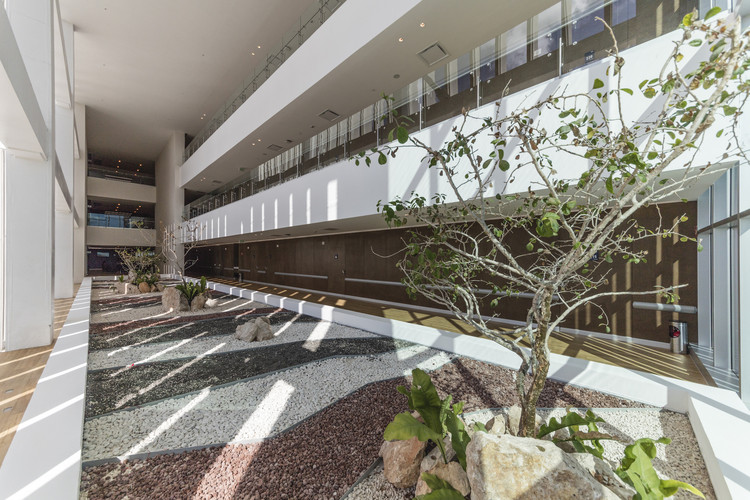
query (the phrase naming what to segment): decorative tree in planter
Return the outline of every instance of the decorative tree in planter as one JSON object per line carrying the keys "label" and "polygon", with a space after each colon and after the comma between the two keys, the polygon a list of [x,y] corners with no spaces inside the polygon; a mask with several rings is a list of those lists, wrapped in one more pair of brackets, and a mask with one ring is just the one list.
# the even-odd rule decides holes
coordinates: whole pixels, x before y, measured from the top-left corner
{"label": "decorative tree in planter", "polygon": [[192,220],[185,220],[181,223],[164,227],[162,232],[161,255],[166,264],[167,270],[176,274],[182,282],[175,287],[187,301],[190,309],[195,298],[206,293],[206,277],[201,277],[200,282],[189,281],[186,274],[188,270],[194,266],[199,259],[195,256],[191,256],[191,250],[197,248],[204,225]]}
{"label": "decorative tree in planter", "polygon": [[[389,226],[417,225],[404,240],[405,257],[399,262],[409,294],[420,294],[445,307],[487,337],[517,354],[522,359],[515,382],[522,406],[522,435],[533,435],[536,405],[550,366],[549,337],[569,315],[582,306],[607,296],[658,294],[672,301],[679,286],[656,286],[650,290],[619,292],[606,289],[612,261],[619,258],[636,265],[647,258],[636,243],[651,238],[678,238],[683,242],[696,240],[679,232],[679,222],[662,221],[648,228],[633,218],[638,209],[662,202],[679,200],[681,192],[713,169],[711,163],[693,163],[705,138],[726,138],[728,145],[712,162],[745,158],[737,128],[750,88],[744,73],[750,65],[748,46],[750,38],[733,16],[716,19],[717,9],[711,9],[702,21],[694,13],[686,16],[682,25],[683,35],[666,58],[659,74],[631,89],[623,86],[623,72],[627,67],[614,42],[606,80],[595,79],[591,88],[577,93],[564,89],[496,118],[474,118],[466,111],[447,142],[438,148],[428,145],[419,136],[410,135],[403,118],[391,115],[398,144],[423,151],[428,168],[436,169],[449,189],[430,198],[417,194],[377,204]],[[486,318],[501,317],[503,299],[523,292],[532,297],[523,326],[507,331],[493,327]],[[370,165],[373,157],[385,165],[388,156],[396,157],[399,147],[384,146],[356,158]],[[631,102],[646,100],[653,113],[632,119]],[[513,192],[514,180],[524,184],[524,192]],[[601,322],[608,330],[606,314],[602,309]],[[488,150],[479,148],[482,141],[492,143]],[[708,56],[699,65],[689,61]]]}

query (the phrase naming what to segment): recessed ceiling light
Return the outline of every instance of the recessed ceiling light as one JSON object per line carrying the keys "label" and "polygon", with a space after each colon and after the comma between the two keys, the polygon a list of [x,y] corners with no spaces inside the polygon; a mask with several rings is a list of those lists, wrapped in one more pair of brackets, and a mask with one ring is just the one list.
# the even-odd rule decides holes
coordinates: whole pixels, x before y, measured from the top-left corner
{"label": "recessed ceiling light", "polygon": [[256,144],[257,143],[252,143],[252,146],[255,146]]}
{"label": "recessed ceiling light", "polygon": [[263,140],[259,139],[258,138],[258,142],[261,142]]}
{"label": "recessed ceiling light", "polygon": [[393,77],[394,79],[398,79],[400,78],[400,74],[394,74]]}
{"label": "recessed ceiling light", "polygon": [[258,45],[257,48],[260,49],[261,47],[261,45]]}
{"label": "recessed ceiling light", "polygon": [[398,40],[399,44],[400,43],[404,41],[404,38],[403,37],[399,37]]}
{"label": "recessed ceiling light", "polygon": [[421,22],[419,26],[423,28],[424,26],[425,28],[425,23],[423,22]]}

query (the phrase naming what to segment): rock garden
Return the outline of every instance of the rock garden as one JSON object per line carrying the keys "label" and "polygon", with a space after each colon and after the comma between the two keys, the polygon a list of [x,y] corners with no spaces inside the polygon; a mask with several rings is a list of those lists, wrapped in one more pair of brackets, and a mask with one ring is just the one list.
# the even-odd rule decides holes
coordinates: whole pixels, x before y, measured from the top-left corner
{"label": "rock garden", "polygon": [[[428,498],[570,498],[573,490],[576,498],[630,498],[636,491],[617,474],[628,446],[645,437],[657,444],[628,448],[637,467],[643,467],[642,450],[659,478],[688,482],[710,499],[713,492],[687,416],[548,380],[538,401],[538,437],[517,437],[520,415],[512,370],[212,291],[200,292],[212,306],[194,310],[177,305],[166,308],[159,292],[121,295],[112,290],[113,283],[99,282],[93,290],[81,494],[83,498],[246,498],[409,499],[423,494]],[[692,494],[681,488],[676,497],[689,498]],[[670,445],[657,442],[662,436],[671,439]]]}

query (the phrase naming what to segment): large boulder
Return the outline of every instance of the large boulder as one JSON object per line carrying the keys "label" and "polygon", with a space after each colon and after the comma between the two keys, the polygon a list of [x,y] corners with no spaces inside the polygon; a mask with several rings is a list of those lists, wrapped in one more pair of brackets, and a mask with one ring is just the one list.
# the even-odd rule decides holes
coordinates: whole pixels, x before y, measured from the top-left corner
{"label": "large boulder", "polygon": [[234,337],[239,340],[247,341],[247,342],[268,340],[274,337],[273,331],[270,325],[270,320],[266,317],[260,317],[240,325],[236,329]]}
{"label": "large boulder", "polygon": [[[458,462],[450,462],[446,464],[441,461],[431,469],[425,472],[432,474],[449,483],[452,487],[460,492],[463,496],[467,496],[470,492],[470,486],[467,474]],[[423,481],[420,474],[417,484],[415,494],[417,496],[428,494],[432,491],[425,481]]]}
{"label": "large boulder", "polygon": [[618,498],[625,499],[632,499],[636,492],[633,488],[628,485],[618,477],[609,465],[601,459],[588,453],[573,453],[568,455],[573,458],[597,480],[601,484],[605,486],[617,495]]}
{"label": "large boulder", "polygon": [[256,341],[263,341],[272,339],[274,335],[268,317],[262,316],[256,319],[257,330]]}
{"label": "large boulder", "polygon": [[187,299],[173,286],[165,288],[162,294],[162,306],[165,311],[170,312],[187,311],[188,309]]}
{"label": "large boulder", "polygon": [[205,305],[207,299],[204,294],[199,294],[194,297],[191,303],[190,310],[194,312],[203,309]]}
{"label": "large boulder", "polygon": [[125,294],[128,295],[139,294],[140,290],[138,286],[134,284],[130,283],[127,283],[125,287]]}
{"label": "large boulder", "polygon": [[151,292],[151,287],[148,283],[144,282],[142,282],[138,284],[138,288],[141,294],[142,293],[147,293]]}
{"label": "large boulder", "polygon": [[472,500],[539,500],[569,498],[617,500],[619,496],[595,480],[590,473],[574,459],[549,441],[518,437],[507,434],[499,436],[477,431],[467,448],[467,472],[472,494]]}
{"label": "large boulder", "polygon": [[420,475],[420,467],[425,451],[427,442],[421,442],[415,437],[408,440],[385,441],[381,447],[379,455],[383,458],[385,479],[398,488],[408,488],[415,485]]}

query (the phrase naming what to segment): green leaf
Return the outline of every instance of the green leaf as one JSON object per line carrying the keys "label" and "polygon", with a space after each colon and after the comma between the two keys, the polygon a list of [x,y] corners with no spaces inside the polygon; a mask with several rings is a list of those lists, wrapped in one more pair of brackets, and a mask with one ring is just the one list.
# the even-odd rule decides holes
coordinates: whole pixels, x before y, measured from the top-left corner
{"label": "green leaf", "polygon": [[430,440],[435,443],[442,442],[442,435],[437,433],[418,420],[408,412],[404,412],[396,415],[394,419],[386,428],[384,432],[384,439],[388,441],[397,440],[407,440],[416,437],[420,441],[424,442]]}
{"label": "green leaf", "polygon": [[597,78],[594,81],[593,85],[593,89],[596,89],[604,87],[604,85],[603,81]]}
{"label": "green leaf", "polygon": [[401,144],[405,144],[408,140],[409,135],[408,132],[405,127],[398,126],[397,131],[397,138],[399,143]]}
{"label": "green leaf", "polygon": [[652,160],[656,158],[658,155],[658,153],[654,151],[650,151],[647,156],[648,160]]}
{"label": "green leaf", "polygon": [[500,160],[498,163],[498,167],[499,167],[501,171],[507,171],[510,167],[510,165],[508,161],[504,160]]}
{"label": "green leaf", "polygon": [[432,491],[430,493],[416,497],[416,499],[423,500],[464,500],[464,496],[450,485],[451,484],[435,475],[424,472],[421,476],[422,479]]}
{"label": "green leaf", "polygon": [[378,162],[380,165],[384,165],[387,163],[387,159],[386,155],[382,152],[380,152],[378,158]]}
{"label": "green leaf", "polygon": [[647,89],[643,91],[643,95],[648,98],[653,98],[656,94],[656,90],[652,87],[648,87]]}
{"label": "green leaf", "polygon": [[705,14],[704,20],[707,20],[721,12],[721,7],[716,6],[712,8]]}
{"label": "green leaf", "polygon": [[682,24],[687,27],[688,26],[689,26],[692,24],[693,12],[690,12],[683,17]]}
{"label": "green leaf", "polygon": [[680,488],[685,489],[698,496],[702,498],[706,498],[705,497],[702,492],[693,486],[687,483],[681,481],[670,479],[665,480],[661,480],[659,488],[665,497],[673,496]]}
{"label": "green leaf", "polygon": [[464,470],[466,470],[466,449],[471,439],[462,421],[459,416],[463,408],[463,403],[457,403],[447,415],[446,424],[448,432],[451,434],[451,443],[459,462]]}
{"label": "green leaf", "polygon": [[633,94],[633,90],[629,88],[622,88],[621,91],[626,93],[632,96]]}
{"label": "green leaf", "polygon": [[542,425],[536,437],[539,439],[549,434],[561,429],[581,425],[588,425],[591,423],[597,423],[605,422],[604,419],[597,416],[589,409],[584,417],[574,411],[570,411],[558,421],[556,418],[551,418],[548,423]]}
{"label": "green leaf", "polygon": [[693,47],[697,47],[701,45],[702,44],[702,40],[698,39],[694,39],[689,42],[689,45]]}

